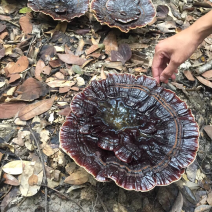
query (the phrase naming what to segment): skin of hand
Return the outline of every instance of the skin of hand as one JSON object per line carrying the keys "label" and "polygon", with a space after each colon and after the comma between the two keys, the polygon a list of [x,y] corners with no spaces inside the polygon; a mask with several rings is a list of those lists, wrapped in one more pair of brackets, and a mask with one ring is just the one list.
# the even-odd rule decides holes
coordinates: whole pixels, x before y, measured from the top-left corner
{"label": "skin of hand", "polygon": [[177,68],[190,57],[200,44],[206,37],[212,33],[212,11],[207,14],[201,18],[196,21],[193,25],[177,34],[171,37],[159,42],[155,49],[155,54],[153,59],[152,70],[153,77],[157,80],[158,83],[162,82],[167,83],[169,78],[176,79],[175,73],[178,73]]}

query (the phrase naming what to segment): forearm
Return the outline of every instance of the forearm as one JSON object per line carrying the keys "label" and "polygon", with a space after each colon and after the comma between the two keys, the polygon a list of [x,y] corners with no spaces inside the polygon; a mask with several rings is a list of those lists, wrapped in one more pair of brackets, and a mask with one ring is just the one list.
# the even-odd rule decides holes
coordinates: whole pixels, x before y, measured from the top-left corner
{"label": "forearm", "polygon": [[212,11],[209,12],[205,15],[198,19],[193,25],[188,28],[188,30],[190,30],[195,35],[197,40],[199,44],[208,36],[211,34],[212,34]]}

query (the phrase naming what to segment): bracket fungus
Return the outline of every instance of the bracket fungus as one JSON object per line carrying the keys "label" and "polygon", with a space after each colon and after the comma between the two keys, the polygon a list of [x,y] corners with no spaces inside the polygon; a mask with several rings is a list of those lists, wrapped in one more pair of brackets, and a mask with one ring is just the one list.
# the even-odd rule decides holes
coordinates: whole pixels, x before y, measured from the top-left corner
{"label": "bracket fungus", "polygon": [[33,11],[40,12],[41,12],[50,16],[55,20],[67,21],[71,21],[73,18],[82,16],[83,15],[88,11],[89,7],[89,0],[62,0],[64,1],[58,0],[50,0],[52,1],[46,0],[35,0],[37,1],[32,0],[28,0],[28,7],[30,7]]}
{"label": "bracket fungus", "polygon": [[128,190],[145,191],[151,190],[156,186],[160,186],[167,185],[180,179],[186,167],[190,165],[194,160],[196,156],[198,148],[198,139],[199,133],[198,126],[190,110],[183,101],[178,98],[175,93],[157,85],[156,81],[153,78],[142,75],[137,77],[129,74],[109,74],[105,80],[96,81],[92,81],[90,85],[74,97],[71,103],[71,113],[67,116],[66,121],[61,128],[60,135],[60,147],[79,165],[83,167],[99,181],[108,181],[111,179],[118,185]]}
{"label": "bracket fungus", "polygon": [[106,24],[110,27],[114,27],[118,28],[122,31],[127,33],[130,29],[134,29],[139,27],[143,27],[145,26],[152,21],[156,14],[156,12],[151,0],[92,0],[91,5],[91,10],[93,11],[96,18],[101,24]]}

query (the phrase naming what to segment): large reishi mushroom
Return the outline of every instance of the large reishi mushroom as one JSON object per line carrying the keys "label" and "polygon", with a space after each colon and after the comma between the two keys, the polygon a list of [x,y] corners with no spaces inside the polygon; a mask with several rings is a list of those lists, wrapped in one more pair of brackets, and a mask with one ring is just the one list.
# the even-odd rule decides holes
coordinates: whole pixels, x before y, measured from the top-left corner
{"label": "large reishi mushroom", "polygon": [[50,0],[52,1],[46,0],[28,0],[28,7],[30,7],[33,11],[40,12],[41,12],[50,16],[55,20],[68,21],[68,22],[72,20],[73,18],[82,16],[83,15],[88,11],[89,7],[89,0]]}
{"label": "large reishi mushroom", "polygon": [[90,85],[74,97],[71,103],[71,113],[67,116],[66,121],[61,128],[60,135],[60,147],[79,165],[83,167],[99,181],[103,182],[112,179],[118,185],[128,190],[145,191],[151,190],[156,186],[167,185],[180,179],[186,167],[190,165],[194,160],[196,156],[198,148],[198,138],[199,134],[198,127],[191,112],[183,101],[178,98],[173,92],[157,85],[156,81],[152,78],[144,76],[140,76],[136,77],[129,74],[109,74],[106,80],[92,81]]}
{"label": "large reishi mushroom", "polygon": [[91,10],[93,11],[96,18],[101,24],[106,24],[111,27],[115,27],[120,29],[122,31],[127,33],[130,29],[134,29],[139,27],[143,27],[145,26],[152,21],[156,14],[156,12],[151,0],[92,0],[91,5]]}

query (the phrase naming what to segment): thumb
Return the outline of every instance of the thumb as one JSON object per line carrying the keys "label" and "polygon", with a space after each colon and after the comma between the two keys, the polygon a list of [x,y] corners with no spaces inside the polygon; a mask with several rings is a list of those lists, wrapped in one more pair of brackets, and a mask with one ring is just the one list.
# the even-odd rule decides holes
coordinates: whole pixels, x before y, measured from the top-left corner
{"label": "thumb", "polygon": [[179,65],[175,62],[171,61],[170,62],[168,65],[161,74],[160,77],[160,81],[167,83],[169,78],[173,77],[172,76],[175,72]]}

